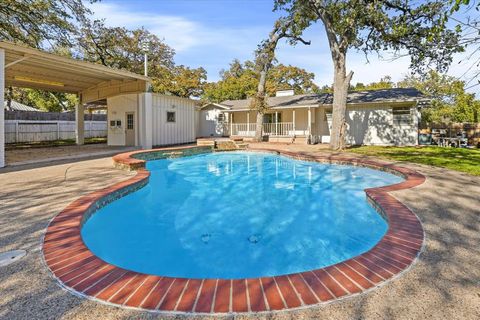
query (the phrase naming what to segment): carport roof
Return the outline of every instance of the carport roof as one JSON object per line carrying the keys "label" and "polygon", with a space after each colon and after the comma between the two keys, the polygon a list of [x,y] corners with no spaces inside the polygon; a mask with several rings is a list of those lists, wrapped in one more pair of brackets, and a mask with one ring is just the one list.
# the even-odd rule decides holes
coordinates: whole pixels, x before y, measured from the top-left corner
{"label": "carport roof", "polygon": [[64,57],[4,41],[0,41],[0,49],[5,49],[5,86],[10,86],[25,87],[50,91],[72,93],[77,94],[105,83],[110,83],[114,82],[119,84],[126,82],[139,81],[147,83],[150,82],[150,78],[130,72],[111,68],[96,64]]}

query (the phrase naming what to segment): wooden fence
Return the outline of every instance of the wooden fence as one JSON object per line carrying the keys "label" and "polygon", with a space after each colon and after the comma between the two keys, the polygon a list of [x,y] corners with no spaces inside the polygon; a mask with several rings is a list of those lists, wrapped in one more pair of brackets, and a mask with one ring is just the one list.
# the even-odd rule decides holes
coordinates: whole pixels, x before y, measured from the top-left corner
{"label": "wooden fence", "polygon": [[[71,112],[45,112],[23,111],[9,111],[5,110],[5,120],[17,120],[54,121],[75,121],[75,113]],[[86,121],[107,121],[107,114],[85,114],[84,119]]]}
{"label": "wooden fence", "polygon": [[[18,120],[5,120],[5,143],[15,143],[30,142],[49,141],[69,139],[75,139],[75,121],[52,121]],[[84,132],[85,138],[102,137],[107,137],[107,121],[85,121],[84,126]]]}
{"label": "wooden fence", "polygon": [[448,124],[440,123],[434,123],[432,124],[424,125],[419,129],[420,133],[424,133],[428,134],[432,133],[432,129],[441,130],[445,132],[445,136],[450,137],[454,137],[461,133],[465,133],[465,135],[468,140],[468,144],[474,146],[480,146],[480,123],[452,123]]}

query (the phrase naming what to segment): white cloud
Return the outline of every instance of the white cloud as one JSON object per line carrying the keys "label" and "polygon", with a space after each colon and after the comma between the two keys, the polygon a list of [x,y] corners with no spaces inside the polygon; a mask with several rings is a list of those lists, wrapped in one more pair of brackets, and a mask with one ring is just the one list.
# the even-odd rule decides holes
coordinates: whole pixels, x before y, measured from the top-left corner
{"label": "white cloud", "polygon": [[229,28],[215,29],[208,26],[208,22],[200,22],[188,19],[184,17],[176,15],[164,15],[155,13],[141,12],[131,12],[127,8],[115,4],[98,2],[91,5],[92,10],[96,18],[105,19],[107,25],[112,26],[124,26],[128,28],[137,28],[143,26],[160,38],[165,39],[166,43],[175,49],[178,53],[205,47],[212,46],[212,50],[244,50],[246,49],[253,50],[249,45],[252,38],[257,38],[259,34],[258,29],[254,27],[240,28]]}
{"label": "white cloud", "polygon": [[[210,82],[217,80],[220,69],[228,67],[228,63],[235,58],[242,60],[251,59],[258,43],[267,35],[270,30],[267,22],[261,22],[238,27],[225,26],[220,28],[209,24],[208,20],[193,20],[180,15],[169,15],[145,11],[147,9],[135,10],[130,6],[124,6],[111,3],[99,2],[90,6],[96,18],[105,19],[107,26],[124,26],[128,28],[137,28],[143,26],[163,40],[177,51],[176,62],[194,67],[203,66],[208,72]],[[333,80],[333,69],[327,41],[322,25],[314,25],[306,31],[305,38],[313,41],[311,46],[305,46],[300,44],[294,47],[284,43],[279,46],[277,57],[280,62],[301,67],[315,74],[315,80],[318,85],[332,84]],[[369,55],[369,64],[362,53],[351,51],[348,56],[347,63],[348,70],[354,70],[353,83],[360,82],[367,83],[375,81],[386,75],[392,76],[392,81],[400,81],[409,71],[409,57],[393,60],[379,58],[375,55]],[[457,56],[450,69],[449,74],[459,77],[463,75],[469,63],[457,64],[461,59],[467,56],[467,52]],[[469,91],[478,91],[480,86],[478,86]]]}

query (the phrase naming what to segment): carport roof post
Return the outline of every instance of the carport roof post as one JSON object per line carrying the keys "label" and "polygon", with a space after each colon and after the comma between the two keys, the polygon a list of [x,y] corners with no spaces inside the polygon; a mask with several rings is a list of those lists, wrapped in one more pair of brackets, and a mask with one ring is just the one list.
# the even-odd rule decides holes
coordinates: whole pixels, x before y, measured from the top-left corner
{"label": "carport roof post", "polygon": [[[1,60],[0,67],[0,91],[2,106],[3,106],[4,88],[9,86],[22,87],[58,92],[71,93],[79,95],[82,106],[77,111],[78,116],[82,112],[84,103],[104,103],[108,97],[128,93],[140,93],[147,92],[151,82],[150,78],[123,70],[119,70],[96,64],[64,57],[5,41],[0,41]],[[0,167],[5,166],[4,153],[4,116],[1,112],[0,121]],[[77,143],[81,143],[82,130],[78,127],[82,121],[77,121]]]}
{"label": "carport roof post", "polygon": [[4,102],[5,80],[5,74],[4,70],[5,60],[5,51],[0,48],[0,108],[1,106],[0,115],[0,168],[5,167],[5,147],[4,149],[5,141],[5,127],[4,129],[5,124],[4,119]]}

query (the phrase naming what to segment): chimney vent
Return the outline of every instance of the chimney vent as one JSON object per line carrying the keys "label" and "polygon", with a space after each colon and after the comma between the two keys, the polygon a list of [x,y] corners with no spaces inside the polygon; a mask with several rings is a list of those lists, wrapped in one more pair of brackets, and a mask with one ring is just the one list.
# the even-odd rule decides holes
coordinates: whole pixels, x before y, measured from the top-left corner
{"label": "chimney vent", "polygon": [[295,95],[294,94],[294,90],[292,89],[288,89],[286,90],[280,90],[276,91],[276,97],[291,96]]}

